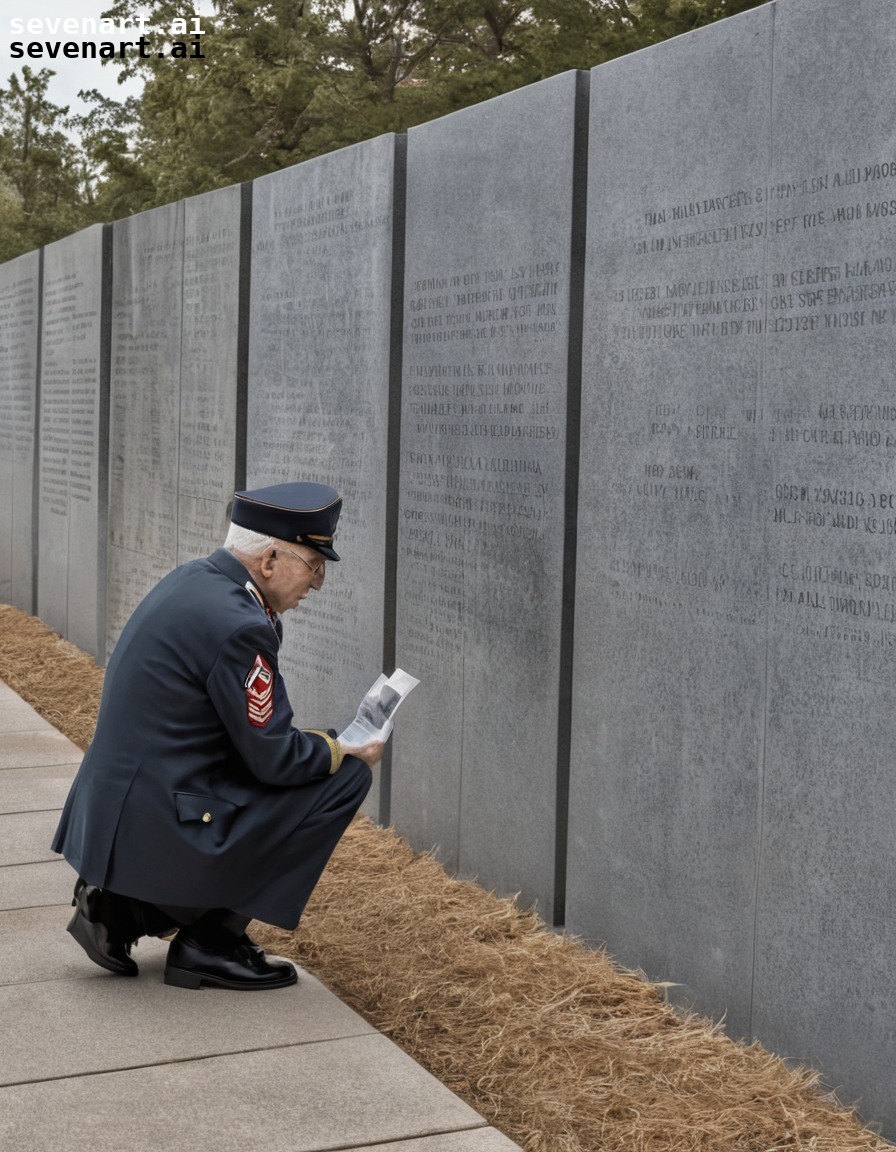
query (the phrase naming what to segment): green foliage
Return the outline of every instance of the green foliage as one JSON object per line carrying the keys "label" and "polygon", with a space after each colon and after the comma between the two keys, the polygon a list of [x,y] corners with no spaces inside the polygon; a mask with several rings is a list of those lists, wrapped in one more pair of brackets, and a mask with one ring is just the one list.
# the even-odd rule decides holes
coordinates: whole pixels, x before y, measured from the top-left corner
{"label": "green foliage", "polygon": [[94,89],[78,93],[89,107],[87,114],[71,117],[69,124],[80,144],[83,165],[88,175],[85,188],[87,209],[92,221],[120,218],[139,210],[148,201],[153,199],[152,183],[131,151],[130,143],[140,119],[139,101],[131,97],[120,104]]}
{"label": "green foliage", "polygon": [[35,72],[25,65],[21,79],[13,74],[6,89],[0,87],[0,256],[4,259],[47,243],[81,228],[89,217],[85,206],[89,181],[82,155],[63,130],[68,109],[54,105],[46,98],[51,72],[45,69]]}
{"label": "green foliage", "polygon": [[629,3],[624,0],[615,0],[614,5],[619,11],[625,30],[618,43],[622,52],[632,51],[691,31],[758,6],[763,0],[633,0]]}
{"label": "green foliage", "polygon": [[[98,220],[119,218],[157,205],[255,177],[386,132],[398,131],[572,68],[586,68],[756,6],[761,0],[465,0],[217,0],[215,18],[202,20],[201,58],[178,59],[155,50],[170,45],[172,21],[183,18],[181,0],[118,0],[105,15],[121,21],[149,11],[151,53],[114,64],[127,74],[143,76],[143,96],[120,103],[94,92],[81,94],[90,104],[89,114],[68,119],[68,109],[55,107],[45,98],[50,71],[33,72],[27,67],[0,92],[0,260]],[[64,133],[67,126],[77,134],[78,146]]]}

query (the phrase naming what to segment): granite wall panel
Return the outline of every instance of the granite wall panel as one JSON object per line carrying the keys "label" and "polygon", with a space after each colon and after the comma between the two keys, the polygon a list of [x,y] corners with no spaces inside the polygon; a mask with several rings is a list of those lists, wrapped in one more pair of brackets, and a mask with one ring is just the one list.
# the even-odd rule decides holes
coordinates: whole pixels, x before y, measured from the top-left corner
{"label": "granite wall panel", "polygon": [[[768,539],[769,644],[762,828],[752,1032],[771,1048],[814,1063],[866,1115],[896,1133],[896,1039],[889,1021],[896,938],[896,846],[893,835],[896,728],[896,470],[896,391],[892,374],[896,348],[896,132],[892,115],[896,30],[886,5],[864,0],[854,2],[781,0],[776,10],[772,99],[775,112],[771,154],[765,359],[765,426],[772,466],[762,490]],[[829,86],[828,72],[850,78],[847,86]]]}
{"label": "granite wall panel", "polygon": [[724,1010],[735,1035],[749,1033],[765,688],[766,632],[764,513],[760,478],[767,469],[762,406],[767,208],[764,194],[770,125],[772,10],[766,7],[594,70],[592,82],[581,471],[571,784],[568,926],[607,943],[622,962],[679,985],[676,995],[703,1010]]}
{"label": "granite wall panel", "polygon": [[[247,484],[251,488],[304,479],[332,485],[344,497],[336,547],[343,559],[328,564],[325,584],[287,622],[279,661],[301,726],[341,728],[351,720],[361,698],[383,669],[387,535],[387,470],[390,445],[390,386],[399,359],[393,337],[393,276],[400,276],[400,234],[396,234],[396,198],[403,195],[403,141],[389,134],[256,180],[253,202],[247,453]],[[365,808],[376,816],[380,807],[379,772]]]}
{"label": "granite wall panel", "polygon": [[35,551],[34,504],[35,425],[37,406],[37,381],[39,361],[39,326],[41,254],[36,250],[0,266],[0,600],[27,612],[34,611]]}
{"label": "granite wall panel", "polygon": [[235,186],[137,215],[114,224],[110,459],[108,652],[137,603],[158,580],[179,563],[206,554],[223,542],[229,518],[227,510],[237,479],[239,406],[238,372],[241,190]]}
{"label": "granite wall panel", "polygon": [[574,288],[574,203],[580,180],[576,160],[587,75],[570,72],[409,131],[396,651],[398,663],[421,678],[410,716],[402,716],[393,765],[392,818],[418,848],[437,846],[447,865],[504,891],[521,891],[551,921],[558,887],[556,830],[558,778],[566,768],[558,756],[567,474],[567,434],[571,301]]}
{"label": "granite wall panel", "polygon": [[83,650],[101,659],[105,646],[105,623],[108,441],[108,308],[103,307],[110,281],[111,235],[99,224],[48,246],[44,252],[40,390],[38,508],[39,535],[37,597],[37,613],[46,623]]}
{"label": "granite wall panel", "polygon": [[[894,134],[883,92],[892,88],[893,29],[880,5],[780,1],[600,68],[593,75],[583,427],[571,782],[568,925],[652,976],[678,984],[672,996],[726,1021],[727,1030],[817,1065],[871,1119],[893,1128],[893,1039],[885,1022],[896,862],[890,829],[894,599],[888,541],[894,525],[891,457],[893,317],[890,263]],[[830,71],[857,79],[848,92],[826,84]]]}

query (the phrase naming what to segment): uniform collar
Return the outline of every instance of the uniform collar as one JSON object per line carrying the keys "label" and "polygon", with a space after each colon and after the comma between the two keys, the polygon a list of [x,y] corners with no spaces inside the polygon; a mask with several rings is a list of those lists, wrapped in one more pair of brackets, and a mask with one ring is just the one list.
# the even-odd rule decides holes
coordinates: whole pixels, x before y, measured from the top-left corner
{"label": "uniform collar", "polygon": [[239,559],[228,549],[222,547],[217,549],[209,558],[211,564],[245,590],[264,612],[277,633],[278,637],[282,637],[282,626],[277,615],[270,606],[260,588],[247,569]]}

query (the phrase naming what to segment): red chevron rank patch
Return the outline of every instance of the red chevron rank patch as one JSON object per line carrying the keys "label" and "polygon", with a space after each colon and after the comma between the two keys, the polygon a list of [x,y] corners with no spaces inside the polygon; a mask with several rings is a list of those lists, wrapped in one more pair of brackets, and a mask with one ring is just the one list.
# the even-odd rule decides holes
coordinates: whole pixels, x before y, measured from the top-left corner
{"label": "red chevron rank patch", "polygon": [[247,714],[249,722],[256,727],[265,727],[273,715],[273,673],[271,667],[259,653],[253,667],[245,681],[245,690],[247,702]]}

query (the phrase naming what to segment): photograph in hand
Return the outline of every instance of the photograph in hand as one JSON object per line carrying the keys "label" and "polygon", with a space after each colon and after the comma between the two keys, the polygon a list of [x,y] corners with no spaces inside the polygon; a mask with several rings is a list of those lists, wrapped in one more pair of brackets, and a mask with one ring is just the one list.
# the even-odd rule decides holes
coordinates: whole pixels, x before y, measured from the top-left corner
{"label": "photograph in hand", "polygon": [[386,741],[391,734],[395,715],[401,703],[419,682],[401,669],[397,669],[389,678],[381,673],[362,701],[354,719],[338,737],[340,744],[345,748],[360,747],[373,740]]}

